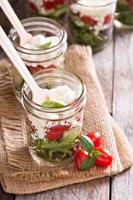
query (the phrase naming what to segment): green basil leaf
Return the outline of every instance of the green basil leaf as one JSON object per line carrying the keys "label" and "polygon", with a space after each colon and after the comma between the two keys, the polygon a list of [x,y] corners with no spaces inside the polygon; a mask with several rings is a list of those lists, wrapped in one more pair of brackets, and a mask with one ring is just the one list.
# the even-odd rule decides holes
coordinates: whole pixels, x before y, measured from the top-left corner
{"label": "green basil leaf", "polygon": [[49,42],[38,46],[39,49],[47,49],[51,46],[51,42]]}
{"label": "green basil leaf", "polygon": [[93,151],[94,147],[94,145],[91,139],[84,135],[83,135],[79,137],[80,144],[81,148],[82,148],[89,153],[91,153]]}
{"label": "green basil leaf", "polygon": [[82,161],[80,169],[83,171],[87,170],[93,167],[94,167],[95,160],[94,157],[88,157]]}
{"label": "green basil leaf", "polygon": [[98,151],[95,151],[91,154],[95,157],[97,157],[102,155],[102,153]]}
{"label": "green basil leaf", "polygon": [[58,102],[50,100],[47,100],[43,102],[42,107],[47,108],[60,108],[64,107],[64,105]]}

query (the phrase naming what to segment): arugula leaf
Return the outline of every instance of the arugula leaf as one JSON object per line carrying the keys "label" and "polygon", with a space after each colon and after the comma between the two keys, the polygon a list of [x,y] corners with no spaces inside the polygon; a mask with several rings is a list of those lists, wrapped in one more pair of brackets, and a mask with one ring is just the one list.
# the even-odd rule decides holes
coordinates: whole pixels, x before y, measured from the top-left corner
{"label": "arugula leaf", "polygon": [[132,25],[133,25],[133,8],[128,5],[122,4],[118,4],[117,9],[117,14],[116,19],[123,23],[123,24]]}
{"label": "arugula leaf", "polygon": [[64,107],[64,105],[58,102],[50,100],[47,100],[43,102],[42,107],[47,108],[60,108]]}
{"label": "arugula leaf", "polygon": [[95,160],[94,157],[88,157],[82,161],[81,166],[81,170],[84,171],[89,169],[93,167],[94,167]]}
{"label": "arugula leaf", "polygon": [[91,153],[93,150],[94,149],[94,145],[91,139],[88,137],[84,135],[83,135],[79,137],[80,144],[81,148],[82,148],[89,153]]}
{"label": "arugula leaf", "polygon": [[50,48],[51,44],[51,42],[49,42],[38,46],[39,49],[46,49]]}

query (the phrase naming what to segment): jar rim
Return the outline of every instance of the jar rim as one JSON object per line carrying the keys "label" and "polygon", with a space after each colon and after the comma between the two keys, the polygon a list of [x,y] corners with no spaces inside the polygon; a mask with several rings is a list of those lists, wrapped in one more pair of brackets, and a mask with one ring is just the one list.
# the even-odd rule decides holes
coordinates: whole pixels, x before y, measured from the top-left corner
{"label": "jar rim", "polygon": [[108,0],[107,2],[96,5],[92,4],[94,3],[89,3],[88,1],[84,2],[86,3],[78,2],[78,0],[72,0],[72,2],[81,6],[93,7],[96,8],[101,7],[105,7],[111,5],[113,3],[117,2],[117,0]]}
{"label": "jar rim", "polygon": [[[18,44],[14,43],[14,41],[12,37],[12,36],[14,33],[14,32],[18,35],[17,31],[12,27],[9,32],[9,37],[15,48],[16,49],[21,53],[25,53],[31,55],[35,55],[35,54],[37,55],[48,54],[53,52],[61,46],[59,45],[61,45],[67,41],[67,35],[66,30],[62,24],[52,19],[51,19],[44,17],[29,17],[31,18],[26,18],[22,20],[21,21],[23,25],[24,26],[30,22],[34,23],[34,25],[39,21],[49,24],[51,24],[56,27],[57,27],[60,32],[61,34],[62,32],[62,35],[58,43],[47,49],[29,49]],[[39,54],[36,54],[37,53]]]}
{"label": "jar rim", "polygon": [[[82,88],[80,95],[71,103],[66,105],[61,108],[45,108],[38,104],[32,101],[27,94],[25,90],[26,86],[27,88],[28,86],[25,82],[23,87],[22,90],[22,102],[24,102],[24,101],[30,106],[34,109],[40,112],[53,113],[59,113],[69,111],[67,110],[71,109],[71,107],[75,108],[79,103],[80,100],[84,99],[84,95],[86,92],[86,88],[84,83],[80,77],[76,74],[68,73],[70,72],[60,69],[58,69],[58,70],[58,74],[63,74],[73,77],[71,78],[76,78],[79,82],[81,84]],[[53,69],[54,71],[53,75],[54,73],[55,75],[55,70],[57,70],[57,69],[53,68],[49,68],[51,69],[45,69],[40,72],[39,72],[34,75],[33,76],[37,82],[37,78],[43,73],[47,73],[45,72],[50,73]]]}

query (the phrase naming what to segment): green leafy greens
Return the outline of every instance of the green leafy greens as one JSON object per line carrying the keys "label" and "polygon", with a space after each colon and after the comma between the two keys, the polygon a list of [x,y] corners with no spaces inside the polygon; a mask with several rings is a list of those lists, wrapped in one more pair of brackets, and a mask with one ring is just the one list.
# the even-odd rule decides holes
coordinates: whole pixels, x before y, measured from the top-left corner
{"label": "green leafy greens", "polygon": [[50,48],[51,44],[51,42],[49,42],[38,46],[39,49],[45,49],[43,50]]}
{"label": "green leafy greens", "polygon": [[47,100],[43,102],[42,107],[47,108],[61,108],[65,106],[61,103],[55,101],[49,100]]}
{"label": "green leafy greens", "polygon": [[120,4],[120,2],[117,6],[117,14],[116,19],[120,21],[122,23],[128,25],[133,25],[133,7],[131,7],[127,4]]}

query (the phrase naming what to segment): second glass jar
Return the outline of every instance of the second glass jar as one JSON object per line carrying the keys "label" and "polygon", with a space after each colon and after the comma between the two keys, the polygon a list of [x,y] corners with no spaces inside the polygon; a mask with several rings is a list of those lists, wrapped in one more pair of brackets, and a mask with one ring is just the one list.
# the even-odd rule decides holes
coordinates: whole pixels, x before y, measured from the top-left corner
{"label": "second glass jar", "polygon": [[110,0],[104,1],[106,0],[99,1],[89,0],[91,1],[85,0],[70,0],[69,13],[69,26],[71,42],[74,43],[78,43],[82,45],[88,45],[92,46],[93,52],[97,51],[103,48],[112,37],[113,21],[115,13],[116,4],[116,0]]}
{"label": "second glass jar", "polygon": [[[34,36],[40,34],[46,36],[44,37],[55,36],[58,38],[58,43],[57,41],[56,45],[49,47],[51,48],[43,49],[28,49],[21,46],[20,47],[19,37],[17,33],[13,27],[10,31],[9,36],[9,37],[13,44],[16,49],[31,73],[32,74],[36,73],[43,69],[52,67],[58,68],[62,68],[64,64],[64,54],[67,48],[67,35],[65,30],[63,26],[57,22],[53,20],[47,18],[37,17],[32,17],[34,18],[29,18],[22,21],[23,25],[27,31],[28,32],[32,34]],[[15,90],[17,97],[20,96],[20,92],[23,84],[24,82],[22,78],[14,67],[13,67],[12,71],[13,79]]]}

